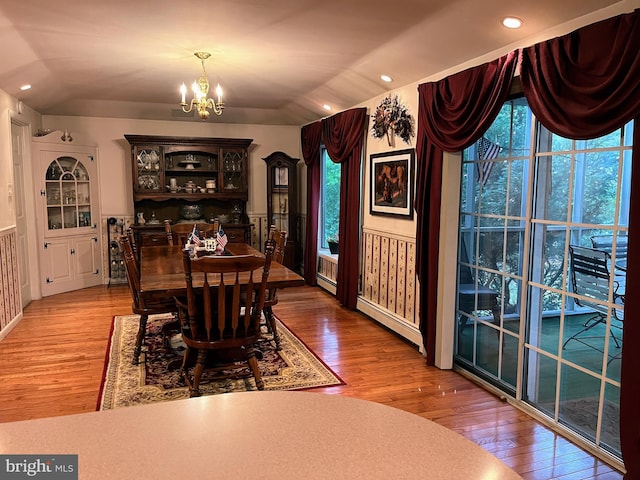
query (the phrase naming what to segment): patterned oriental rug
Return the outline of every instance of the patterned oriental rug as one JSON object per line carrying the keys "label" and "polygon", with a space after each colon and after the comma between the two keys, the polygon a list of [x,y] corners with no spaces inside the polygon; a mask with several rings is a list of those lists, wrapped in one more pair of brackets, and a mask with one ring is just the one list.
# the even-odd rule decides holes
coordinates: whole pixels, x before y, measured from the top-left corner
{"label": "patterned oriental rug", "polygon": [[[138,366],[131,363],[139,317],[135,315],[115,316],[107,356],[97,410],[106,410],[122,407],[188,398],[190,393],[179,373],[184,346],[179,333],[172,337],[170,353],[166,353],[162,345],[161,326],[171,318],[170,314],[149,316],[145,341]],[[338,376],[281,322],[277,319],[282,351],[275,351],[272,342],[266,340],[261,347],[263,357],[259,363],[266,390],[296,390],[345,384]],[[237,391],[256,390],[253,377],[237,379],[207,379],[206,369],[202,377],[200,388],[202,396]],[[267,340],[272,336],[265,334]]]}

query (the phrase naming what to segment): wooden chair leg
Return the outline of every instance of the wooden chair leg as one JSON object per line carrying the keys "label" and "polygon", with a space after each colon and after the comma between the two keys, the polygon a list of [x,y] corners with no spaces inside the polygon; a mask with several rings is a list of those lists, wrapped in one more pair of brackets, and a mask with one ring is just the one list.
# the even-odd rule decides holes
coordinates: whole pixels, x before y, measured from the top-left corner
{"label": "wooden chair leg", "polygon": [[196,397],[200,396],[199,385],[202,374],[206,360],[207,354],[207,350],[203,349],[198,350],[198,354],[194,370],[193,383],[190,393],[190,397]]}
{"label": "wooden chair leg", "polygon": [[253,374],[258,390],[264,390],[264,383],[262,379],[261,374],[256,356],[255,351],[253,347],[249,347],[247,350],[248,357],[247,362]]}
{"label": "wooden chair leg", "polygon": [[264,313],[267,323],[268,328],[271,332],[273,336],[273,340],[275,345],[275,349],[278,351],[282,350],[281,344],[281,340],[279,335],[277,331],[275,317],[273,314],[271,307],[264,307]]}
{"label": "wooden chair leg", "polygon": [[188,375],[188,366],[187,368],[190,351],[189,346],[186,346],[183,357],[182,363],[178,374],[182,377],[189,389],[191,388],[191,382]]}
{"label": "wooden chair leg", "polygon": [[139,326],[136,338],[136,344],[134,349],[134,353],[132,361],[133,366],[139,364],[139,356],[141,352],[142,343],[143,343],[147,325],[148,315],[140,315]]}

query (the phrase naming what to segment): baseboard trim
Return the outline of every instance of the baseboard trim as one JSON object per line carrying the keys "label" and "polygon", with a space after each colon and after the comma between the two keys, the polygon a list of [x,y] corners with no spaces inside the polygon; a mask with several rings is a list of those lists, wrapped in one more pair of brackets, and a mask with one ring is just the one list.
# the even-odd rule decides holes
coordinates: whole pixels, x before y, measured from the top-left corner
{"label": "baseboard trim", "polygon": [[1,330],[0,331],[0,341],[2,341],[9,333],[19,322],[23,317],[23,313],[24,312],[20,311],[17,316],[13,319]]}
{"label": "baseboard trim", "polygon": [[336,292],[336,284],[323,276],[317,275],[316,278],[317,285],[335,296]]}
{"label": "baseboard trim", "polygon": [[424,354],[422,335],[418,328],[411,325],[389,312],[370,302],[363,297],[358,297],[356,309],[360,311],[414,344],[419,348],[420,353]]}

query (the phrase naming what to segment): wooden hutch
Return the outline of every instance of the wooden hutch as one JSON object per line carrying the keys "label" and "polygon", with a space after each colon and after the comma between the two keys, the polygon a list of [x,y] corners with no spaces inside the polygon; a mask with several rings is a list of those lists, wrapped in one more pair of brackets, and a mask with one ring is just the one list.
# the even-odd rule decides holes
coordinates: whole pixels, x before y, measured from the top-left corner
{"label": "wooden hutch", "polygon": [[251,227],[246,212],[246,203],[248,199],[248,149],[253,139],[157,136],[128,134],[124,136],[131,146],[133,194],[136,222],[133,228],[140,246],[165,241],[163,220],[167,219],[174,223],[203,223],[218,218],[230,242],[251,242]]}

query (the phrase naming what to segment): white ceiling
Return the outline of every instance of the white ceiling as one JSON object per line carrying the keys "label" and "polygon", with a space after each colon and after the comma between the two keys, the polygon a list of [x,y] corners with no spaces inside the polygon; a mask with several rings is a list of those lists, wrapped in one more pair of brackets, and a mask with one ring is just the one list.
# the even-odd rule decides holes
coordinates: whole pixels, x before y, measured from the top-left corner
{"label": "white ceiling", "polygon": [[[327,102],[337,111],[355,106],[384,92],[415,82],[491,52],[525,41],[548,29],[609,6],[638,4],[636,0],[424,0],[39,0],[0,0],[0,88],[43,114],[99,116],[150,119],[186,119],[179,108],[179,86],[183,81],[189,86],[201,73],[200,63],[192,53],[205,50],[213,54],[205,65],[212,83],[220,82],[225,92],[225,114],[208,121],[301,125],[329,114],[320,107]],[[524,18],[524,28],[516,31],[502,28],[499,21],[507,14]],[[394,77],[394,83],[386,84],[378,78],[384,72]],[[19,86],[30,83],[33,89],[21,92]]]}

